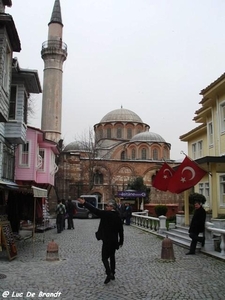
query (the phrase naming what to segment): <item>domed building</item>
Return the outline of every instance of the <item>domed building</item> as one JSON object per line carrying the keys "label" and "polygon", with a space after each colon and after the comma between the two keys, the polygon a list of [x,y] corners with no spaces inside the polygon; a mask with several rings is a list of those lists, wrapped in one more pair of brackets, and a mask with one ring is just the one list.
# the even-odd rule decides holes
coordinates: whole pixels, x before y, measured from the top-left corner
{"label": "domed building", "polygon": [[95,144],[87,143],[80,141],[75,141],[67,145],[60,156],[59,170],[57,176],[56,184],[60,198],[66,198],[70,197],[74,200],[82,194],[97,194],[102,201],[117,196],[119,191],[125,190],[129,182],[138,177],[142,177],[146,186],[151,188],[152,184],[152,178],[161,167],[164,161],[173,163],[170,159],[170,154],[171,144],[167,142],[161,135],[150,131],[150,126],[142,121],[142,120],[135,112],[121,107],[120,109],[116,109],[107,113],[98,123],[94,125]]}
{"label": "domed building", "polygon": [[121,107],[106,114],[98,124],[94,125],[94,128],[96,140],[96,145],[98,152],[98,156],[106,158],[124,160],[166,160],[170,159],[170,151],[171,145],[164,140],[160,135],[152,132],[149,132],[150,126],[142,121],[142,119],[135,113],[127,109]]}

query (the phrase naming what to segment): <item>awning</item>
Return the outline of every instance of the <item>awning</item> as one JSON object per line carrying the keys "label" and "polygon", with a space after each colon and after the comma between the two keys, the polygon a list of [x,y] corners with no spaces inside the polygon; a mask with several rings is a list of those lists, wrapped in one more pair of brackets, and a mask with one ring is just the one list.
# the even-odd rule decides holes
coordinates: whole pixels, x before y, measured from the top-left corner
{"label": "awning", "polygon": [[211,168],[213,164],[214,165],[217,173],[224,173],[225,169],[225,156],[204,156],[206,157],[199,158],[195,160],[196,163],[200,165],[200,167],[205,169],[207,171],[211,172]]}
{"label": "awning", "polygon": [[6,186],[10,188],[12,187],[13,188],[18,188],[18,186],[15,182],[8,180],[0,179],[0,185],[2,185]]}
{"label": "awning", "polygon": [[41,198],[47,198],[48,191],[46,189],[38,188],[39,187],[32,186],[33,193],[34,197]]}

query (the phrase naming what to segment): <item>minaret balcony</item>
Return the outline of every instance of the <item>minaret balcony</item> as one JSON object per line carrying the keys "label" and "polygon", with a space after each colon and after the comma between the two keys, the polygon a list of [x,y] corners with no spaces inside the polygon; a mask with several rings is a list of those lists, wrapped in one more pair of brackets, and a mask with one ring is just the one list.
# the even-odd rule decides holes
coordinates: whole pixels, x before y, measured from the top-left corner
{"label": "minaret balcony", "polygon": [[49,41],[45,41],[42,45],[42,49],[41,52],[42,56],[48,54],[61,54],[66,57],[65,58],[66,60],[67,54],[67,44],[63,42],[60,40],[47,40]]}

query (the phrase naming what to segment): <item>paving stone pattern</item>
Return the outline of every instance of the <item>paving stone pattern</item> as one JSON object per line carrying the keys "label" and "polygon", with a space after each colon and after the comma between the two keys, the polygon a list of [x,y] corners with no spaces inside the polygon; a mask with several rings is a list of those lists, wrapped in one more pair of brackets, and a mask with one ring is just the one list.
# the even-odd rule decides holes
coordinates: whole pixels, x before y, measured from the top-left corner
{"label": "paving stone pattern", "polygon": [[[7,277],[0,279],[0,299],[34,299],[97,300],[174,300],[214,300],[225,299],[225,262],[200,253],[194,255],[186,256],[187,249],[173,245],[175,261],[161,260],[162,239],[134,227],[124,225],[125,242],[123,247],[116,252],[117,264],[116,279],[104,285],[105,274],[101,260],[101,241],[97,241],[94,234],[97,229],[99,221],[98,219],[89,220],[75,219],[75,230],[66,230],[59,234],[53,229],[36,235],[36,240],[33,244],[31,239],[17,242],[18,254],[17,258],[12,261],[8,260],[6,251],[0,252],[0,273]],[[46,261],[47,245],[52,239],[59,245],[59,261]],[[55,293],[50,298],[50,293]]]}

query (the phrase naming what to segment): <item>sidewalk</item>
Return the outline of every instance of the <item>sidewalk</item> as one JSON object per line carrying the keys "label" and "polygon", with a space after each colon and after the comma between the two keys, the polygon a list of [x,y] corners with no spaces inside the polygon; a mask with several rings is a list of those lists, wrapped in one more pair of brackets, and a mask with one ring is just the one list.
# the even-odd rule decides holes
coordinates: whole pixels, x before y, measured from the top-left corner
{"label": "sidewalk", "polygon": [[[117,258],[116,280],[104,285],[105,274],[101,260],[101,242],[96,240],[94,234],[98,227],[99,219],[88,220],[74,219],[75,230],[66,230],[60,234],[56,234],[56,229],[46,231],[44,237],[42,233],[36,234],[37,239],[33,246],[32,239],[17,242],[18,257],[12,261],[8,260],[6,251],[0,252],[0,274],[6,275],[6,278],[0,279],[0,299],[54,299],[77,300],[140,300],[201,300],[215,300],[224,299],[225,291],[225,262],[200,253],[192,256],[185,256],[187,250],[173,244],[175,259],[174,263],[161,260],[162,240],[156,236],[140,230],[131,226],[124,226],[125,242],[123,247],[116,252]],[[52,262],[46,261],[47,244],[53,239],[59,245],[59,261]],[[52,292],[52,297],[48,294]]]}

